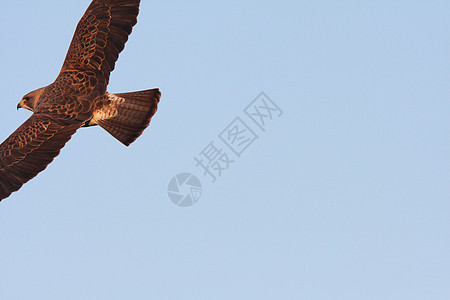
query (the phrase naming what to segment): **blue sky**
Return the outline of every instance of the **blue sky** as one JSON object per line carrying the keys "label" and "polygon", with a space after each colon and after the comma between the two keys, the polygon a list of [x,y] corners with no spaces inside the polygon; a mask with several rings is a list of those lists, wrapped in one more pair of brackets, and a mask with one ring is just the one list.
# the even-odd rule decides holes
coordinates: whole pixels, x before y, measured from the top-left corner
{"label": "blue sky", "polygon": [[[449,36],[448,1],[315,1],[231,1],[224,3],[201,1],[142,1],[138,23],[111,76],[109,92],[124,92],[159,87],[162,92],[160,107],[149,128],[128,149],[98,127],[79,130],[48,169],[0,204],[0,297],[4,299],[127,299],[131,298],[172,299],[449,299],[450,167]],[[0,12],[2,98],[0,102],[0,139],[5,140],[30,114],[26,111],[15,112],[16,105],[25,93],[52,82],[58,74],[74,30],[90,1],[22,1],[4,3]],[[183,171],[195,175],[202,183],[201,199],[192,207],[180,208],[171,202],[166,191],[170,180]],[[238,116],[259,136],[238,158],[221,140],[219,134]],[[193,160],[213,141],[233,162],[213,184]],[[244,113],[245,108],[263,91],[284,112],[261,129]]]}

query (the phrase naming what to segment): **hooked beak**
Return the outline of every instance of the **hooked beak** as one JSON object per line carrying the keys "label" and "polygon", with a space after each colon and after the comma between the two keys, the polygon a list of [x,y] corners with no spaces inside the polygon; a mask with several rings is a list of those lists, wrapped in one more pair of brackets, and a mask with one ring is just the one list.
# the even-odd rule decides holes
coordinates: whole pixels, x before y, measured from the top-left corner
{"label": "hooked beak", "polygon": [[18,103],[17,107],[17,111],[19,108],[23,108],[22,103],[23,105],[24,100],[23,99]]}

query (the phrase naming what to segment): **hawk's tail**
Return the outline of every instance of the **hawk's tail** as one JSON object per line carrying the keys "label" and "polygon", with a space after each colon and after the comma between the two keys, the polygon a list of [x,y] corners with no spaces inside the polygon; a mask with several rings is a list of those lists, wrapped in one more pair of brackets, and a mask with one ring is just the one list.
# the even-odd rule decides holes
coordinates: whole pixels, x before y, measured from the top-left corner
{"label": "hawk's tail", "polygon": [[128,146],[138,138],[149,124],[153,116],[156,112],[161,95],[159,89],[148,90],[128,93],[112,94],[108,94],[110,103],[104,112],[108,117],[98,118],[97,123],[114,137],[125,145]]}

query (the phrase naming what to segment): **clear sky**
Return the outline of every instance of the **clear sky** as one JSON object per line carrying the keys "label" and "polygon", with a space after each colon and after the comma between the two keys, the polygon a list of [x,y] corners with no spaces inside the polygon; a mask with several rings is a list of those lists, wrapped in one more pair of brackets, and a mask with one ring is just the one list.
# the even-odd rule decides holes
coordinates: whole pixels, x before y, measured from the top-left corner
{"label": "clear sky", "polygon": [[[449,88],[450,70],[449,1],[143,1],[138,23],[112,74],[109,92],[123,92],[158,87],[163,91],[159,110],[143,136],[127,148],[100,128],[82,128],[44,172],[0,204],[0,299],[450,299],[450,114]],[[0,140],[6,139],[29,115],[29,111],[15,109],[23,94],[52,82],[58,73],[76,25],[90,1],[19,1],[5,1],[0,11],[1,61]],[[178,207],[169,199],[168,186],[176,174],[187,173],[202,184],[200,199],[191,207]],[[263,91],[278,107],[262,128],[247,115],[245,109]],[[195,162],[213,153],[214,145],[219,150],[218,163],[230,165],[220,174],[211,166],[216,181]],[[235,152],[227,145],[235,128],[245,128],[247,136],[234,136]],[[177,194],[186,195],[190,191],[185,183]],[[260,112],[268,116],[269,111],[258,105]]]}

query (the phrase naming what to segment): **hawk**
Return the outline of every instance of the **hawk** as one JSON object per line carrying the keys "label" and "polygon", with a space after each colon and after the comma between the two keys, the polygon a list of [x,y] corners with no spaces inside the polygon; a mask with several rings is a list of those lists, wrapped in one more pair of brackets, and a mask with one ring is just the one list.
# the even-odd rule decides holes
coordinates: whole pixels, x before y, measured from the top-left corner
{"label": "hawk", "polygon": [[29,93],[22,98],[17,107],[30,110],[34,113],[13,133],[0,145],[0,201],[21,188],[22,185],[33,178],[47,167],[79,128],[98,125],[126,146],[135,141],[149,124],[156,111],[161,95],[159,89],[152,89],[136,92],[112,94],[107,92],[110,74],[114,70],[119,54],[123,49],[133,27],[137,22],[140,0],[93,0],[77,26],[60,73],[53,83]]}

